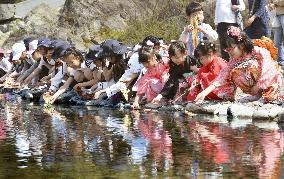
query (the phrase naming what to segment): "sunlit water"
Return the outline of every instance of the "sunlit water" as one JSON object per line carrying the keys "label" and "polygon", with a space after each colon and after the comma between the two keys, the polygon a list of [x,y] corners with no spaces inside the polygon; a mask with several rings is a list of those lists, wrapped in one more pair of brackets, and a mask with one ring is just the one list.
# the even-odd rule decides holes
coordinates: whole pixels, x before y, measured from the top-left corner
{"label": "sunlit water", "polygon": [[165,113],[131,112],[107,109],[70,107],[57,107],[45,110],[42,106],[23,102],[17,97],[7,94],[1,97],[2,101],[0,120],[0,178],[121,178],[125,179],[134,178],[283,178],[284,169],[282,164],[284,160],[282,156],[284,147],[283,133],[280,126],[274,122],[263,122],[240,119],[227,120],[226,118],[198,117],[190,118],[177,113]]}

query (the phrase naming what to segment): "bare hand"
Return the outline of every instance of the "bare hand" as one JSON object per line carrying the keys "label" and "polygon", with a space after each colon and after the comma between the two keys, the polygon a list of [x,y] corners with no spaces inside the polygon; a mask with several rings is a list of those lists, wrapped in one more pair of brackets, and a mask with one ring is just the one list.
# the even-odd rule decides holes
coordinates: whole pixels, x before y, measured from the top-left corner
{"label": "bare hand", "polygon": [[194,101],[195,103],[199,104],[203,103],[204,100],[206,96],[201,92],[202,93],[199,93]]}
{"label": "bare hand", "polygon": [[152,100],[153,105],[154,104],[158,104],[162,98],[163,97],[160,93],[157,97]]}
{"label": "bare hand", "polygon": [[95,93],[95,99],[98,99],[102,93],[102,91],[99,91]]}
{"label": "bare hand", "polygon": [[76,84],[73,88],[74,90],[79,91],[81,90],[81,85],[80,84]]}
{"label": "bare hand", "polygon": [[198,31],[203,33],[206,34],[207,34],[205,30],[202,29],[202,27],[198,26]]}
{"label": "bare hand", "polygon": [[249,18],[246,22],[246,27],[252,26],[251,25],[254,21],[255,20],[255,16],[253,16]]}
{"label": "bare hand", "polygon": [[47,82],[49,77],[47,76],[44,77],[39,81],[43,82]]}
{"label": "bare hand", "polygon": [[185,31],[190,32],[192,32],[194,28],[192,25],[189,25],[185,27]]}
{"label": "bare hand", "polygon": [[237,5],[232,5],[231,8],[232,11],[235,12],[239,10],[239,6]]}
{"label": "bare hand", "polygon": [[140,107],[139,103],[135,103],[137,102],[133,103],[134,104],[130,107],[134,110],[137,109],[140,109]]}

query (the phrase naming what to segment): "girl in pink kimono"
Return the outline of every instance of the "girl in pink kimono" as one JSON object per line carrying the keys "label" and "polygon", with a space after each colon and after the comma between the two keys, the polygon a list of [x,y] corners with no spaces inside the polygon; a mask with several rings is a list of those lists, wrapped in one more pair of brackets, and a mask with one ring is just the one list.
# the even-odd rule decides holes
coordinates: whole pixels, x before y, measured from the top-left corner
{"label": "girl in pink kimono", "polygon": [[282,84],[282,76],[278,67],[276,63],[272,58],[269,51],[266,49],[253,45],[252,41],[248,38],[246,34],[242,33],[239,28],[235,27],[230,27],[228,30],[228,36],[226,40],[227,47],[226,51],[230,54],[231,58],[230,62],[227,65],[220,73],[213,83],[196,97],[195,102],[201,103],[207,95],[217,88],[219,88],[217,96],[222,99],[229,100],[233,101],[236,93],[236,89],[239,88],[245,93],[254,96],[258,99],[262,98],[264,102],[279,101],[283,101],[284,98],[279,94],[279,89]]}
{"label": "girl in pink kimono", "polygon": [[139,52],[139,61],[145,68],[147,70],[145,74],[137,81],[136,85],[137,91],[135,99],[132,107],[135,108],[139,108],[139,102],[141,98],[144,94],[146,98],[148,103],[149,103],[160,93],[163,88],[169,77],[168,71],[169,73],[168,61],[170,61],[166,58],[165,58],[159,61],[157,60],[157,56],[154,51],[153,47],[144,46]]}

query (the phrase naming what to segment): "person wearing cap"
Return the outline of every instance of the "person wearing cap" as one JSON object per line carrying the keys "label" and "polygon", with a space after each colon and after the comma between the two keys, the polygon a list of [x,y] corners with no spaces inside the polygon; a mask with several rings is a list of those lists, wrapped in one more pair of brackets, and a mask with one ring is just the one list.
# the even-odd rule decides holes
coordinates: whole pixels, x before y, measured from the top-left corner
{"label": "person wearing cap", "polygon": [[25,61],[25,63],[27,66],[32,65],[26,69],[23,69],[22,74],[18,77],[17,82],[21,84],[37,67],[38,66],[40,61],[43,57],[41,52],[39,51],[37,46],[38,44],[38,40],[33,40],[29,45],[29,51],[27,51],[28,57],[29,57],[28,60]]}
{"label": "person wearing cap", "polygon": [[54,46],[52,45],[52,41],[51,41],[48,39],[41,39],[40,41],[39,39],[37,50],[42,54],[44,55],[37,66],[29,76],[24,80],[24,84],[28,84],[33,80],[35,80],[39,78],[40,80],[44,78],[43,82],[44,81],[47,81],[46,80],[51,78],[52,72],[54,71],[55,67],[55,62],[52,58],[52,54],[54,50]]}
{"label": "person wearing cap", "polygon": [[46,102],[53,104],[60,95],[66,92],[69,88],[70,87],[74,87],[72,86],[75,82],[75,84],[84,80],[84,76],[82,72],[81,70],[80,72],[82,62],[84,61],[84,57],[83,57],[82,53],[73,47],[66,49],[62,57],[64,62],[66,63],[68,68],[67,69],[66,78],[67,78],[65,82],[53,95],[48,98],[46,98]]}
{"label": "person wearing cap", "polygon": [[12,47],[12,57],[11,57],[13,65],[10,71],[6,73],[7,74],[0,78],[0,81],[3,82],[7,80],[7,79],[14,78],[18,77],[21,73],[22,69],[23,69],[24,65],[23,61],[27,58],[27,53],[25,44],[18,42],[20,43],[15,43]]}
{"label": "person wearing cap", "polygon": [[5,52],[1,47],[0,49],[0,78],[4,76],[5,74],[11,70],[12,66],[11,62],[9,61],[9,57],[5,57]]}
{"label": "person wearing cap", "polygon": [[[127,68],[122,76],[117,83],[103,90],[98,91],[95,95],[95,99],[101,98],[99,97],[102,96],[106,96],[109,98],[121,91],[124,90],[124,91],[131,86],[133,86],[131,84],[136,81],[141,73],[142,69],[144,68],[142,64],[139,63],[138,56],[139,58],[138,52],[141,47],[141,46],[136,45],[134,48],[134,53],[130,53],[129,62],[128,60]],[[152,44],[156,44],[156,46],[157,46],[161,45],[156,40],[156,38],[150,38],[153,36],[148,36],[143,40],[142,45],[147,45],[147,43],[151,42]],[[157,49],[158,51],[158,48],[154,48]]]}
{"label": "person wearing cap", "polygon": [[97,87],[98,90],[103,90],[109,87],[119,81],[119,80],[124,73],[126,69],[125,57],[124,56],[128,51],[128,50],[127,46],[116,40],[106,40],[106,41],[102,43],[101,48],[102,46],[102,50],[98,52],[97,56],[99,57],[97,58],[106,58],[105,65],[102,70],[103,70],[103,74],[106,82],[102,83],[99,83]]}
{"label": "person wearing cap", "polygon": [[56,40],[52,42],[50,47],[53,48],[53,52],[51,57],[55,62],[55,68],[51,76],[50,82],[50,86],[48,92],[43,95],[48,97],[55,93],[58,89],[63,80],[64,77],[67,71],[67,67],[66,63],[62,60],[62,57],[67,49],[71,47],[72,46],[68,43],[64,41],[60,40]]}

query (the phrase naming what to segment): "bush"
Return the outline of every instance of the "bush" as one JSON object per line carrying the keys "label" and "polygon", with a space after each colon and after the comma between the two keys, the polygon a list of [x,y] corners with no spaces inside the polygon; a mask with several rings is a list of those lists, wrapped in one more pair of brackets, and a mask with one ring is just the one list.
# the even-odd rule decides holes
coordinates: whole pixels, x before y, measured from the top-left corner
{"label": "bush", "polygon": [[145,37],[149,35],[153,35],[158,37],[162,37],[165,40],[169,42],[169,41],[174,39],[178,39],[180,34],[182,30],[183,25],[181,24],[185,24],[186,20],[179,16],[175,16],[177,17],[172,17],[166,20],[152,19],[141,21],[132,22],[124,31],[116,31],[112,29],[106,28],[101,29],[100,37],[103,39],[117,39],[127,44],[132,44],[132,45],[142,41]]}

